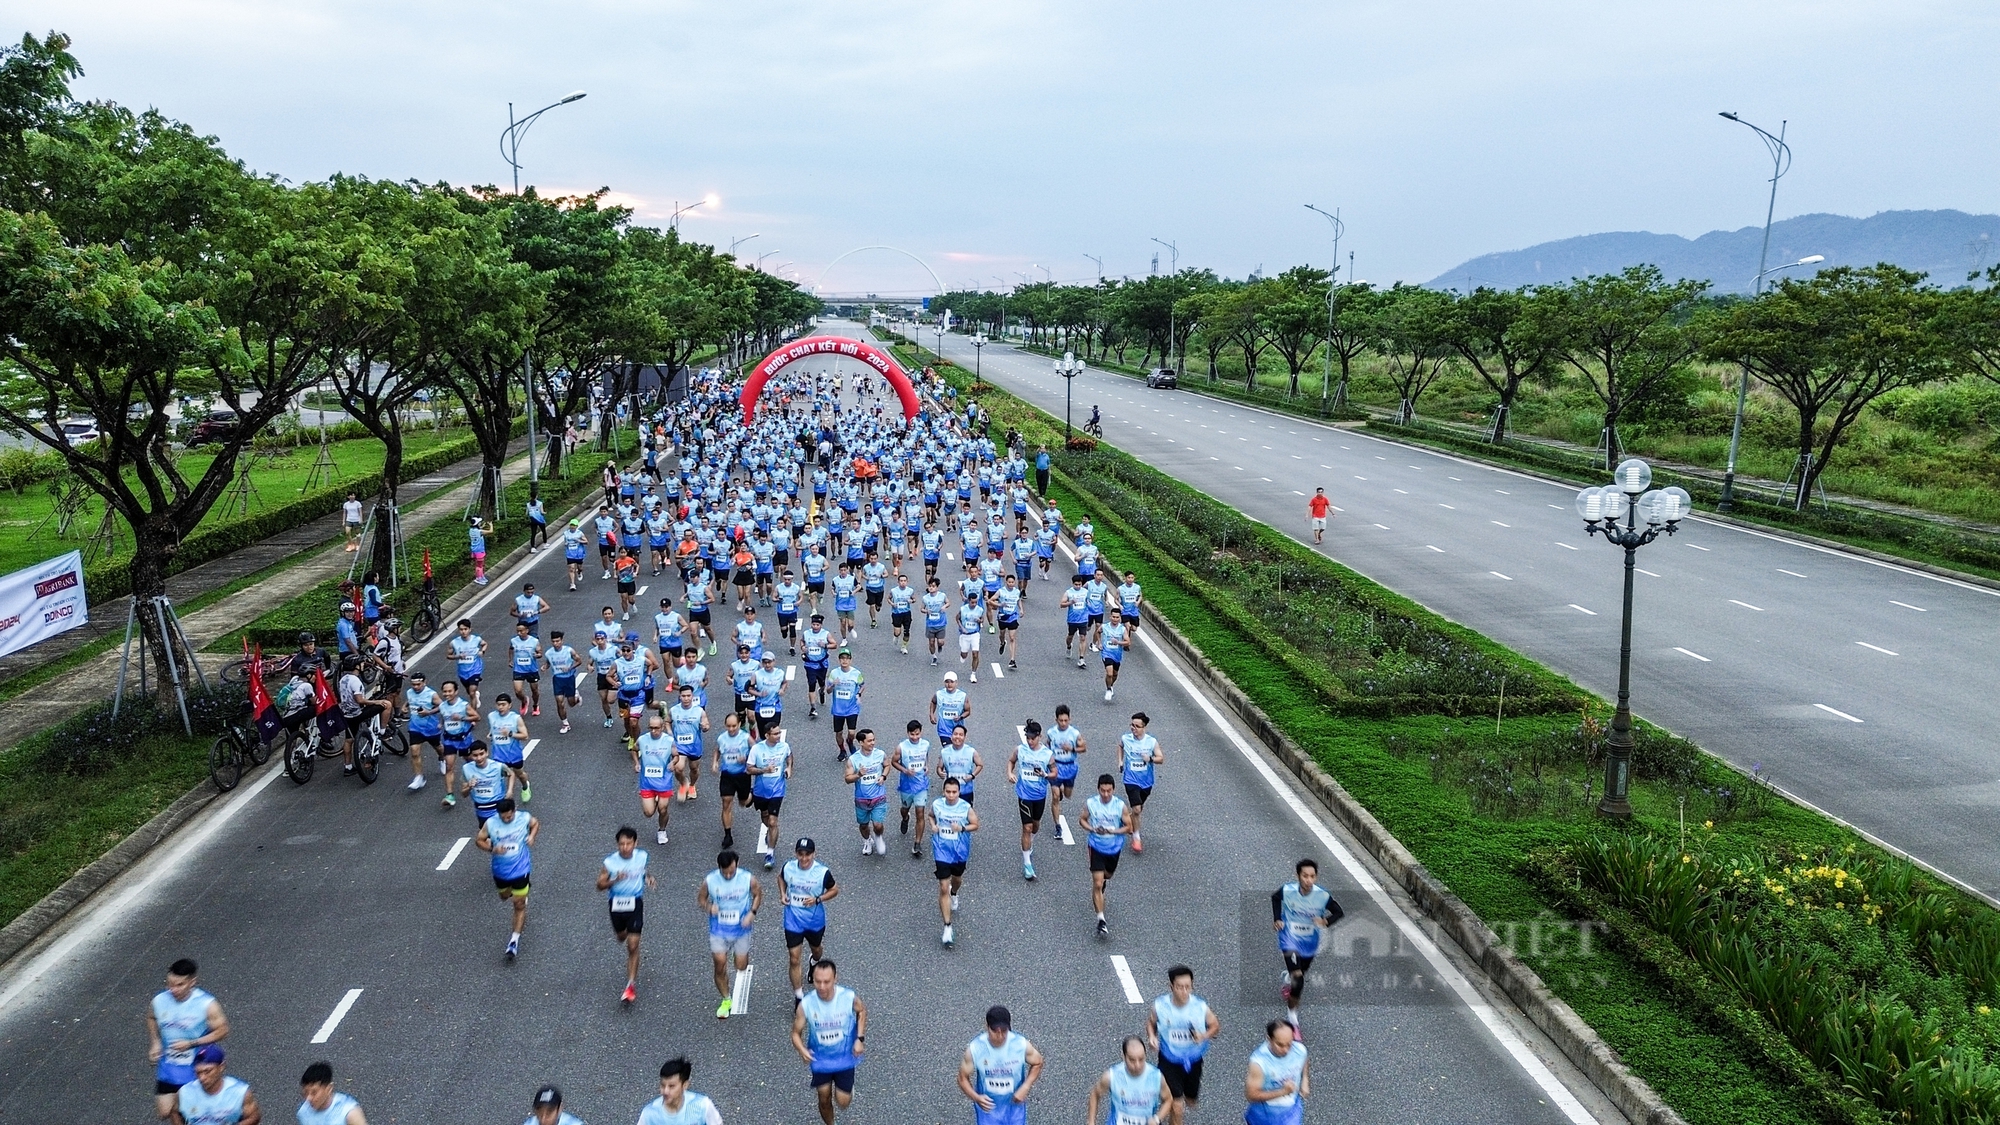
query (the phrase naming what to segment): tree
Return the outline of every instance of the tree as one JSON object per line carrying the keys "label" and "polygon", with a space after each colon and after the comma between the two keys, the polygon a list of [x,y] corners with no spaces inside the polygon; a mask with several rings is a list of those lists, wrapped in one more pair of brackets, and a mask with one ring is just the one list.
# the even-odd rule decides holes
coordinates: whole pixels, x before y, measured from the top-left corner
{"label": "tree", "polygon": [[1264,337],[1286,362],[1289,378],[1288,395],[1297,398],[1301,371],[1328,330],[1328,271],[1298,265],[1263,283],[1269,295],[1261,318]]}
{"label": "tree", "polygon": [[[1986,270],[1984,287],[1966,287],[1950,291],[1946,297],[1946,319],[1960,367],[2000,384],[2000,265]],[[1977,280],[1980,275],[1975,274],[1967,280]]]}
{"label": "tree", "polygon": [[1370,319],[1373,348],[1386,360],[1400,397],[1397,422],[1407,425],[1414,420],[1417,400],[1443,372],[1454,354],[1450,338],[1451,322],[1456,298],[1448,292],[1398,283],[1378,301]]}
{"label": "tree", "polygon": [[1325,342],[1339,363],[1340,378],[1333,395],[1335,408],[1346,406],[1352,360],[1369,347],[1373,338],[1373,321],[1383,295],[1364,282],[1342,285],[1335,290],[1333,298],[1335,309],[1332,329]]}
{"label": "tree", "polygon": [[1550,330],[1543,306],[1527,289],[1497,290],[1481,286],[1456,303],[1447,338],[1449,343],[1500,397],[1490,438],[1495,445],[1504,441],[1511,406],[1522,383],[1551,369],[1559,352],[1559,340]]}
{"label": "tree", "polygon": [[1664,383],[1701,349],[1701,334],[1691,322],[1697,304],[1710,283],[1691,279],[1666,284],[1658,267],[1646,265],[1628,268],[1620,274],[1590,277],[1540,291],[1537,302],[1546,298],[1547,323],[1560,341],[1560,357],[1588,381],[1604,408],[1606,468],[1614,467],[1622,454],[1617,428],[1620,415]]}
{"label": "tree", "polygon": [[[1802,471],[1795,506],[1802,511],[1816,481],[1829,462],[1842,436],[1870,402],[1887,391],[1944,377],[1951,371],[1952,343],[1944,322],[1948,304],[1940,290],[1922,284],[1925,276],[1885,263],[1866,268],[1838,267],[1804,279],[1787,279],[1752,301],[1739,303],[1727,312],[1706,351],[1712,358],[1737,362],[1793,405],[1798,414],[1797,451]],[[1822,426],[1822,417],[1830,410],[1833,417]]]}

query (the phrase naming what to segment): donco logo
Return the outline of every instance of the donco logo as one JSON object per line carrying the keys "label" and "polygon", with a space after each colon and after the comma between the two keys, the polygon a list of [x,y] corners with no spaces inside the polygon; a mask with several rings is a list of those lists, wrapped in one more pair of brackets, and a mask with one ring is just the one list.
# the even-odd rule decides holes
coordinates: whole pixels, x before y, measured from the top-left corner
{"label": "donco logo", "polygon": [[21,619],[19,615],[14,615],[0,620],[0,632],[4,632],[16,626],[20,623]]}
{"label": "donco logo", "polygon": [[45,612],[43,622],[46,625],[73,616],[76,608],[73,602]]}
{"label": "donco logo", "polygon": [[78,574],[73,570],[34,584],[35,594],[38,599],[77,586],[79,582]]}

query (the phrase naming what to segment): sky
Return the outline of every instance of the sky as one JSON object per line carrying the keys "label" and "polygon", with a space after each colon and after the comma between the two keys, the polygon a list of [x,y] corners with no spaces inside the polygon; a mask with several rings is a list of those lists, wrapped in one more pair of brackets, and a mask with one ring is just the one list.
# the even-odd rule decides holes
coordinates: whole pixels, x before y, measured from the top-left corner
{"label": "sky", "polygon": [[1785,120],[1796,163],[1779,185],[1777,216],[1938,208],[2000,212],[2000,84],[1993,75],[2000,6],[1963,0],[1630,3],[1583,0],[1184,3],[1180,0],[707,3],[571,0],[563,5],[439,0],[6,0],[0,32],[66,31],[85,69],[77,94],[158,109],[216,137],[249,166],[300,183],[340,172],[380,178],[506,184],[511,171],[497,150],[510,101],[524,114],[582,88],[587,98],[549,111],[521,144],[522,181],[546,193],[608,188],[647,225],[664,225],[679,204],[683,236],[719,246],[827,294],[910,295],[1047,278],[1079,284],[1104,276],[1142,276],[1173,261],[1230,276],[1333,261],[1331,225],[1304,204],[1340,211],[1344,278],[1421,281],[1479,254],[1612,229],[1696,234],[1762,223],[1771,164],[1755,134],[1716,115],[1726,109],[1775,132]]}

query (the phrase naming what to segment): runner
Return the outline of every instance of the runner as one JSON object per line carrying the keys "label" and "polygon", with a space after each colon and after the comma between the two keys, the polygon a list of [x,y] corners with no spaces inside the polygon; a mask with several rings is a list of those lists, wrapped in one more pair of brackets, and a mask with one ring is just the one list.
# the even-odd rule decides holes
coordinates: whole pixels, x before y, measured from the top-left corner
{"label": "runner", "polygon": [[1296,1040],[1296,1026],[1283,1020],[1273,1020],[1267,1023],[1265,1041],[1251,1054],[1245,1082],[1245,1093],[1248,1104],[1245,1115],[1246,1125],[1301,1125],[1304,1119],[1303,1100],[1310,1096],[1310,1074],[1306,1046]]}
{"label": "runner", "polygon": [[1158,1051],[1160,1071],[1170,1093],[1172,1125],[1182,1125],[1186,1114],[1198,1105],[1204,1056],[1220,1032],[1220,1022],[1206,1001],[1193,993],[1194,972],[1183,964],[1168,968],[1169,992],[1156,998],[1147,1014],[1147,1042]]}
{"label": "runner", "polygon": [[493,878],[501,900],[510,904],[512,913],[512,926],[505,952],[506,961],[512,962],[519,952],[520,940],[525,921],[531,874],[531,852],[540,824],[533,816],[518,811],[512,797],[500,799],[495,809],[495,815],[482,821],[474,842],[479,849],[491,853]]}
{"label": "runner", "polygon": [[889,589],[888,596],[891,611],[892,641],[899,642],[901,654],[908,655],[911,635],[913,608],[919,595],[917,590],[909,584],[908,575],[898,572],[895,586]]}
{"label": "runner", "polygon": [[530,623],[523,621],[516,623],[514,636],[509,638],[514,694],[523,700],[522,714],[539,715],[540,672],[542,661],[542,642],[532,632]]}
{"label": "runner", "polygon": [[1018,669],[1018,638],[1021,606],[1024,600],[1023,586],[1018,578],[1012,574],[1005,576],[1004,585],[994,593],[993,598],[1000,653],[1006,655],[1010,672]]}
{"label": "runner", "polygon": [[994,1005],[986,1014],[986,1033],[972,1040],[960,1061],[957,1086],[975,1105],[975,1125],[1026,1125],[1026,1101],[1044,1066],[1043,1056],[1033,1044],[1011,1030],[1011,1014],[1005,1006]]}
{"label": "runner", "polygon": [[879,560],[874,550],[869,549],[861,570],[864,586],[864,593],[869,615],[871,628],[879,628],[879,614],[885,598],[888,566]]}
{"label": "runner", "polygon": [[474,633],[471,619],[465,618],[457,622],[455,635],[451,638],[449,645],[459,681],[474,711],[481,710],[479,686],[483,676],[483,658],[487,648],[486,642]]}
{"label": "runner", "polygon": [[[598,541],[598,551],[603,572],[600,579],[608,579],[612,577],[613,558],[617,543],[618,521],[613,517],[608,504],[599,506],[597,514],[593,521]],[[611,471],[607,465],[607,472]]]}
{"label": "runner", "polygon": [[618,638],[598,630],[595,634],[593,645],[586,653],[595,676],[596,687],[604,715],[603,726],[608,729],[615,725],[615,704],[617,692],[616,663],[619,658]]}
{"label": "runner", "polygon": [[945,635],[947,623],[948,597],[940,588],[940,582],[933,572],[927,580],[926,591],[920,599],[924,612],[927,644],[932,667],[939,665],[939,658],[945,647]]}
{"label": "runner", "polygon": [[830,711],[837,751],[836,761],[846,761],[853,749],[865,685],[865,677],[859,669],[854,667],[852,652],[843,646],[838,653],[838,666],[826,674],[826,685],[831,693]]}
{"label": "runner", "polygon": [[1314,536],[1313,541],[1316,545],[1322,543],[1331,505],[1330,499],[1326,496],[1324,487],[1319,487],[1308,501],[1309,523]]}
{"label": "runner", "polygon": [[1083,668],[1085,663],[1084,648],[1088,643],[1091,628],[1085,577],[1081,574],[1074,574],[1071,587],[1063,592],[1059,603],[1064,609],[1067,629],[1065,637],[1065,656],[1069,654],[1073,644],[1076,650],[1077,668]]}
{"label": "runner", "polygon": [[953,729],[948,742],[939,747],[938,776],[959,781],[962,798],[969,804],[975,800],[976,777],[983,771],[983,759],[978,750],[967,743],[967,733],[962,726]]}
{"label": "runner", "polygon": [[810,1081],[817,1094],[819,1114],[825,1125],[832,1125],[836,1110],[851,1106],[856,1068],[865,1054],[866,1006],[851,990],[837,983],[837,967],[832,960],[816,960],[812,972],[813,993],[798,1002],[791,1033],[792,1044],[809,1067]]}
{"label": "runner", "polygon": [[578,589],[578,583],[581,578],[587,553],[586,547],[587,537],[581,528],[579,520],[571,519],[563,533],[564,552],[569,582],[569,590],[573,592]]}
{"label": "runner", "polygon": [[862,841],[862,854],[866,857],[872,850],[886,856],[887,753],[878,747],[874,731],[864,728],[854,735],[854,748],[848,759],[844,776],[847,783],[854,785],[855,815]]}
{"label": "runner", "polygon": [[916,830],[911,843],[911,856],[918,856],[924,839],[929,801],[929,777],[928,768],[931,743],[922,737],[923,724],[911,719],[906,726],[906,739],[899,743],[890,762],[899,775],[898,792],[901,811],[899,834],[909,834],[913,812]]}
{"label": "runner", "polygon": [[849,642],[856,634],[854,618],[857,606],[858,578],[852,573],[850,563],[842,562],[832,582],[833,606],[839,626],[842,644]]}
{"label": "runner", "polygon": [[939,907],[943,921],[942,944],[949,949],[955,944],[954,917],[970,853],[971,835],[979,826],[978,815],[969,802],[961,799],[961,786],[958,777],[947,777],[943,785],[943,795],[931,803],[932,852],[939,889]]}
{"label": "runner", "polygon": [[752,776],[752,805],[760,815],[764,831],[759,848],[764,851],[764,866],[767,871],[774,867],[776,845],[779,839],[779,819],[787,783],[793,767],[790,749],[781,727],[774,723],[764,731],[764,738],[751,745],[746,768]]}
{"label": "runner", "polygon": [[1055,711],[1055,726],[1044,731],[1053,752],[1055,772],[1050,786],[1051,796],[1050,819],[1062,825],[1061,800],[1072,795],[1079,770],[1079,756],[1086,752],[1087,741],[1080,730],[1071,723],[1071,712],[1067,704],[1059,704]]}
{"label": "runner", "polygon": [[668,841],[668,820],[674,792],[669,786],[668,778],[678,757],[677,735],[668,733],[666,716],[654,714],[648,717],[648,730],[634,741],[635,765],[642,815],[657,822],[656,844],[664,846]]}
{"label": "runner", "polygon": [[240,1079],[226,1075],[224,1066],[225,1052],[220,1045],[210,1044],[195,1049],[192,1063],[194,1079],[179,1088],[175,1095],[172,1119],[178,1125],[260,1125],[261,1111],[249,1086]]}
{"label": "runner", "polygon": [[798,627],[798,612],[805,588],[795,580],[791,571],[787,568],[772,591],[775,604],[779,632],[787,644],[789,655],[796,655]]}
{"label": "runner", "polygon": [[1278,944],[1285,963],[1281,993],[1287,1009],[1285,1018],[1296,1034],[1299,1025],[1298,1010],[1307,974],[1320,947],[1322,929],[1329,928],[1341,919],[1343,911],[1327,890],[1317,886],[1319,869],[1315,860],[1306,857],[1295,864],[1295,880],[1272,893],[1273,928],[1278,933]]}
{"label": "runner", "polygon": [[728,961],[733,956],[738,973],[749,972],[754,916],[761,904],[763,885],[740,866],[738,854],[725,848],[717,857],[717,868],[707,875],[698,892],[698,903],[709,916],[709,939],[712,956],[714,982],[720,998],[716,1013],[718,1019],[731,1015],[732,1003]]}
{"label": "runner", "polygon": [[931,701],[929,719],[940,738],[949,738],[956,730],[966,726],[973,712],[973,708],[968,694],[958,688],[958,677],[956,671],[947,671],[943,677],[943,687],[935,692]]}
{"label": "runner", "polygon": [[550,645],[543,653],[543,663],[550,670],[554,700],[560,723],[559,733],[565,734],[571,731],[570,708],[581,704],[577,683],[578,673],[583,657],[577,650],[567,644],[563,630],[551,630]]}
{"label": "runner", "polygon": [[1143,598],[1143,589],[1137,581],[1135,571],[1126,571],[1123,576],[1123,581],[1114,590],[1116,604],[1133,639],[1136,639],[1142,620],[1141,605]]}
{"label": "runner", "polygon": [[1122,1064],[1109,1068],[1100,1076],[1088,1095],[1087,1118],[1088,1125],[1097,1125],[1099,1107],[1104,1106],[1103,1125],[1161,1125],[1173,1103],[1169,1088],[1160,1070],[1147,1061],[1146,1043],[1138,1035],[1127,1035],[1121,1043]]}
{"label": "runner", "polygon": [[753,802],[753,778],[746,768],[753,739],[742,727],[740,717],[733,712],[725,715],[723,732],[717,736],[717,773],[720,796],[720,818],[723,831],[722,848],[734,847],[733,822],[735,808],[751,807]]}
{"label": "runner", "polygon": [[476,714],[467,700],[459,696],[457,681],[447,679],[440,688],[439,716],[441,729],[441,766],[447,790],[441,806],[446,809],[454,807],[457,801],[458,782],[461,774],[461,758],[469,755],[474,742]]}
{"label": "runner", "polygon": [[984,612],[977,594],[968,589],[964,595],[964,601],[957,611],[959,663],[965,664],[969,652],[971,664],[970,683],[977,683],[981,657],[981,641]]}
{"label": "runner", "polygon": [[799,637],[804,649],[802,662],[806,672],[806,688],[809,706],[808,720],[817,719],[820,705],[827,702],[827,690],[826,683],[834,635],[823,628],[824,616],[816,611],[810,617],[810,627]]}
{"label": "runner", "polygon": [[1014,782],[1021,825],[1022,866],[1024,879],[1033,882],[1036,878],[1032,853],[1034,837],[1039,831],[1047,806],[1049,776],[1053,771],[1053,753],[1044,740],[1041,724],[1031,718],[1023,727],[1023,740],[1010,755],[1007,769],[1009,781]]}
{"label": "runner", "polygon": [[656,639],[661,665],[667,669],[678,664],[682,653],[686,647],[687,621],[672,606],[672,598],[663,596],[659,601],[659,607],[654,616]]}
{"label": "runner", "polygon": [[1093,906],[1096,912],[1097,936],[1102,939],[1108,936],[1105,903],[1108,883],[1115,874],[1124,844],[1124,836],[1135,834],[1137,811],[1115,794],[1115,779],[1108,773],[1100,774],[1097,783],[1097,796],[1085,799],[1083,817],[1089,851]]}
{"label": "runner", "polygon": [[711,728],[706,712],[697,701],[694,686],[684,683],[678,687],[676,703],[666,710],[674,742],[673,772],[676,780],[676,796],[683,802],[697,799],[700,762],[704,754],[703,737]]}
{"label": "runner", "polygon": [[711,608],[714,595],[712,586],[705,567],[698,565],[690,571],[690,576],[685,585],[684,599],[688,608],[689,630],[693,635],[694,647],[699,650],[705,636],[711,656],[716,653],[720,641],[713,626]]}
{"label": "runner", "polygon": [[355,1098],[333,1089],[333,1074],[330,1062],[314,1062],[306,1068],[300,1080],[302,1101],[295,1114],[299,1125],[367,1125],[366,1118]]}
{"label": "runner", "polygon": [[159,1119],[172,1119],[179,1090],[196,1079],[195,1056],[199,1049],[219,1042],[229,1034],[229,1023],[216,997],[198,987],[197,962],[182,957],[168,967],[165,989],[153,996],[145,1019],[149,1038],[148,1060],[156,1064],[155,1106]]}
{"label": "runner", "polygon": [[409,685],[403,692],[408,715],[407,730],[413,776],[407,788],[412,792],[423,789],[427,783],[423,767],[423,748],[427,743],[443,760],[440,748],[442,737],[441,707],[442,699],[438,692],[428,687],[424,673],[415,671],[409,675]]}
{"label": "runner", "polygon": [[658,670],[657,659],[652,650],[639,647],[637,635],[628,633],[618,640],[618,657],[613,661],[612,677],[615,683],[619,710],[624,716],[625,746],[634,753],[641,720],[645,713],[654,673]]}
{"label": "runner", "polygon": [[623,546],[613,565],[620,610],[622,614],[621,619],[629,621],[636,603],[637,591],[637,580],[640,564],[633,546]]}
{"label": "runner", "polygon": [[1121,610],[1114,604],[1108,610],[1108,620],[1101,630],[1101,648],[1105,682],[1105,702],[1113,700],[1114,686],[1122,667],[1122,660],[1131,639],[1130,627],[1126,624]]}
{"label": "runner", "polygon": [[583,1125],[581,1120],[563,1110],[563,1101],[561,1091],[553,1085],[545,1085],[537,1089],[531,1101],[532,1115],[522,1125]]}
{"label": "runner", "polygon": [[691,1064],[685,1057],[676,1057],[666,1061],[660,1069],[660,1096],[643,1108],[636,1125],[723,1125],[722,1117],[710,1099],[687,1088],[691,1075]]}
{"label": "runner", "polygon": [[826,924],[825,903],[838,895],[839,889],[829,868],[816,860],[816,844],[810,837],[801,837],[794,845],[795,858],[788,861],[780,871],[780,886],[783,893],[782,922],[788,954],[790,979],[796,1004],[803,996],[802,949],[809,948],[811,965],[822,961]]}
{"label": "runner", "polygon": [[538,634],[538,625],[541,615],[549,610],[549,604],[536,594],[533,582],[524,582],[521,594],[515,597],[508,613],[520,623],[528,625],[530,634]]}
{"label": "runner", "polygon": [[1149,719],[1144,711],[1132,713],[1130,721],[1130,732],[1121,736],[1121,767],[1127,802],[1131,807],[1131,841],[1134,854],[1143,852],[1140,831],[1143,809],[1156,781],[1155,767],[1164,762],[1164,755],[1156,738],[1147,733]]}
{"label": "runner", "polygon": [[636,983],[644,918],[643,897],[646,891],[657,887],[656,879],[647,872],[649,853],[637,848],[638,832],[629,826],[623,826],[615,833],[616,851],[604,858],[596,879],[596,888],[609,895],[609,915],[614,939],[624,944],[626,951],[627,983],[621,996],[621,1003],[628,1005],[636,1001]]}
{"label": "runner", "polygon": [[525,765],[525,747],[529,734],[520,712],[511,709],[511,696],[503,692],[495,698],[496,710],[487,714],[489,752],[493,761],[508,768],[517,782],[520,800],[524,803],[530,800],[529,780]]}

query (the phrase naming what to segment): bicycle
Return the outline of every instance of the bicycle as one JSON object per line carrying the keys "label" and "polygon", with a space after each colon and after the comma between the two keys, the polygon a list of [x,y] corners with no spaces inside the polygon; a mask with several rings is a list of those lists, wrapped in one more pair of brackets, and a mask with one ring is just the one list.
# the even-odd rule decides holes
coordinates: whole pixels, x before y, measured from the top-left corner
{"label": "bicycle", "polygon": [[[343,754],[344,738],[327,739],[322,736],[315,715],[297,728],[288,730],[284,766],[287,775],[295,784],[302,785],[311,780],[317,758],[335,759]],[[409,743],[406,732],[392,722],[384,725],[382,714],[376,711],[365,728],[355,736],[355,772],[365,784],[373,784],[377,780],[380,759],[384,751],[399,757],[408,757]]]}
{"label": "bicycle", "polygon": [[420,604],[411,622],[411,637],[419,644],[425,643],[437,634],[443,623],[442,605],[438,594],[434,577],[426,574],[420,590]]}
{"label": "bicycle", "polygon": [[[235,685],[245,685],[249,682],[251,666],[257,659],[246,657],[231,661],[223,665],[218,674],[224,683]],[[295,653],[262,658],[262,672],[265,680],[282,679],[288,676],[295,658]]]}
{"label": "bicycle", "polygon": [[1103,431],[1101,421],[1095,420],[1091,420],[1084,425],[1083,429],[1086,434],[1093,437],[1102,439],[1103,435]]}
{"label": "bicycle", "polygon": [[270,754],[270,745],[257,737],[254,727],[245,724],[252,714],[246,703],[234,718],[227,722],[222,733],[211,746],[208,759],[210,776],[219,791],[227,792],[236,787],[248,766],[265,764]]}

